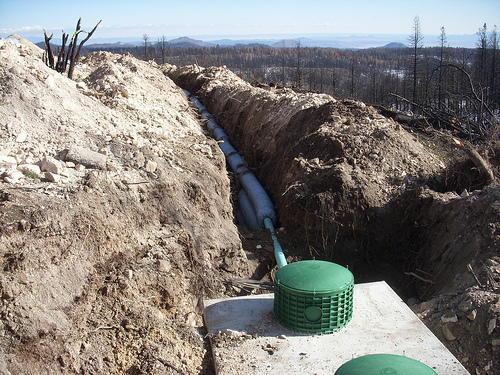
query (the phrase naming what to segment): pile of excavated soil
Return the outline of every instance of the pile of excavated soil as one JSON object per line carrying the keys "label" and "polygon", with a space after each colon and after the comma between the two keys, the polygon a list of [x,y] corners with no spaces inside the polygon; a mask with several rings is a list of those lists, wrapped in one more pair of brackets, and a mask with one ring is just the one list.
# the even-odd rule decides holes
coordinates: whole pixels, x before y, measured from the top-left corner
{"label": "pile of excavated soil", "polygon": [[265,186],[276,205],[281,223],[290,237],[285,242],[285,253],[300,259],[315,257],[335,261],[349,266],[358,281],[364,279],[385,279],[403,296],[412,297],[409,301],[422,318],[472,373],[491,374],[500,372],[500,252],[500,187],[497,183],[471,193],[445,192],[451,180],[458,180],[453,171],[469,172],[444,163],[457,160],[458,150],[433,152],[442,141],[414,133],[362,103],[350,100],[337,100],[327,95],[299,94],[289,90],[278,90],[253,87],[225,68],[213,68],[164,66],[164,72],[182,87],[198,95]]}
{"label": "pile of excavated soil", "polygon": [[157,374],[209,372],[210,364],[201,315],[203,298],[232,294],[223,282],[227,277],[247,277],[246,261],[233,217],[230,195],[230,184],[223,155],[214,141],[207,137],[182,91],[154,65],[129,57],[100,52],[89,56],[76,73],[82,80],[77,83],[48,68],[42,61],[43,50],[16,36],[0,41],[0,80],[2,89],[0,100],[0,292],[0,373],[52,374],[57,373],[152,373]]}

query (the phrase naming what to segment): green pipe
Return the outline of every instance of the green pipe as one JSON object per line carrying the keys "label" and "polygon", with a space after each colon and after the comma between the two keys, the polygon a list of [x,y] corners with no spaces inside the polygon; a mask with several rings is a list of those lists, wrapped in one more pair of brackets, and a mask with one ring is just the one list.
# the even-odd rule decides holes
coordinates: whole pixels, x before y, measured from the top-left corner
{"label": "green pipe", "polygon": [[288,264],[287,263],[286,258],[274,232],[274,227],[271,219],[266,217],[264,220],[265,227],[271,232],[271,236],[273,240],[274,248],[274,253],[279,269]]}

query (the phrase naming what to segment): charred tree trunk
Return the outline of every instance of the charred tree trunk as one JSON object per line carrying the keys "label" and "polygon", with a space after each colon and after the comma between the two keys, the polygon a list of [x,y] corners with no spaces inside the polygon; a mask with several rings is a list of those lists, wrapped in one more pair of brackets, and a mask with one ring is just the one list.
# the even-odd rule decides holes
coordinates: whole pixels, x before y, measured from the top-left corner
{"label": "charred tree trunk", "polygon": [[54,56],[49,43],[52,35],[49,38],[44,30],[47,59],[48,66],[61,73],[64,73],[69,62],[68,78],[72,79],[75,65],[77,62],[82,48],[84,44],[93,34],[102,21],[99,21],[97,24],[77,48],[78,35],[82,32],[81,27],[81,19],[80,17],[77,23],[75,32],[72,37],[67,51],[65,47],[69,35],[63,32],[62,39],[62,46],[58,53],[57,63],[54,66]]}
{"label": "charred tree trunk", "polygon": [[81,17],[80,17],[77,23],[76,29],[72,39],[73,43],[71,48],[69,52],[69,63],[70,63],[68,71],[68,78],[72,78],[74,66],[74,59],[76,52],[76,46],[78,38],[81,28]]}
{"label": "charred tree trunk", "polygon": [[72,79],[73,74],[74,66],[78,60],[81,50],[85,42],[87,42],[93,34],[99,25],[102,21],[102,20],[97,23],[97,24],[90,33],[88,33],[87,37],[83,40],[82,41],[79,46],[75,56],[74,57],[71,61],[70,67],[68,73],[68,78]]}
{"label": "charred tree trunk", "polygon": [[69,36],[69,35],[63,32],[62,39],[62,46],[58,54],[57,64],[56,62],[55,70],[61,73],[64,73],[65,69],[64,61],[65,59],[65,52],[66,54],[65,47],[66,43]]}
{"label": "charred tree trunk", "polygon": [[54,56],[50,46],[50,41],[53,36],[53,34],[52,33],[50,37],[47,36],[45,29],[44,30],[45,43],[47,58],[48,66],[53,69],[54,69]]}

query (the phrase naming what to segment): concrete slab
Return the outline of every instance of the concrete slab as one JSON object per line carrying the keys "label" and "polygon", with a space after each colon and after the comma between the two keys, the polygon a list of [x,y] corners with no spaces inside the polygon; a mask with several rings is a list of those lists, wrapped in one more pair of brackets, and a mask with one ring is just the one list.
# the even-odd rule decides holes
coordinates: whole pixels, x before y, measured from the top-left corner
{"label": "concrete slab", "polygon": [[205,301],[205,321],[211,338],[216,371],[220,375],[233,374],[333,374],[343,363],[362,355],[381,353],[404,355],[424,363],[434,369],[440,375],[470,374],[385,282],[355,284],[353,320],[346,327],[335,333],[326,335],[313,335],[296,332],[283,327],[275,320],[273,312],[273,294],[267,294]]}

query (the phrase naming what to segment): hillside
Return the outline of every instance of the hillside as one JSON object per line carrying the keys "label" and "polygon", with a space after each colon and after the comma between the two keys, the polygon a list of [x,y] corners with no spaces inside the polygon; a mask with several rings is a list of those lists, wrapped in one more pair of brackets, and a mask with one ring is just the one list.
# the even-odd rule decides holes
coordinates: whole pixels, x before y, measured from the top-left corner
{"label": "hillside", "polygon": [[272,47],[277,48],[296,48],[298,45],[299,47],[299,42],[296,40],[292,40],[288,39],[286,40],[282,40],[273,44]]}
{"label": "hillside", "polygon": [[326,259],[350,266],[357,282],[385,278],[472,373],[491,374],[499,372],[500,309],[498,300],[500,276],[500,187],[497,183],[460,195],[445,188],[449,180],[472,172],[469,164],[437,138],[429,138],[404,128],[361,102],[336,99],[324,94],[298,94],[290,90],[261,89],[252,86],[225,68],[163,65],[141,61],[131,56],[96,51],[81,61],[73,81],[48,68],[42,61],[43,50],[16,36],[0,41],[0,79],[3,85],[0,106],[0,205],[1,303],[0,372],[7,374],[101,373],[118,374],[213,374],[209,344],[202,319],[203,299],[249,293],[230,284],[237,277],[271,281],[276,269],[267,232],[240,227],[235,221],[237,182],[228,170],[222,153],[180,87],[196,93],[228,134],[271,196],[279,216],[279,238],[289,259]]}
{"label": "hillside", "polygon": [[203,48],[211,47],[215,47],[215,44],[209,43],[203,41],[185,37],[175,39],[167,41],[167,45],[175,48],[184,47],[205,47]]}
{"label": "hillside", "polygon": [[42,51],[27,41],[11,39],[0,42],[2,101],[0,108],[3,129],[0,143],[2,172],[1,195],[2,325],[0,368],[2,373],[123,373],[127,372],[168,373],[174,367],[192,374],[202,368],[207,353],[204,344],[200,308],[203,295],[214,297],[230,293],[221,282],[228,275],[246,275],[245,257],[232,216],[229,181],[225,169],[225,161],[215,142],[208,138],[181,90],[155,66],[130,57],[99,53],[86,60],[79,77],[89,77],[83,82],[75,83],[45,66],[41,59]]}

